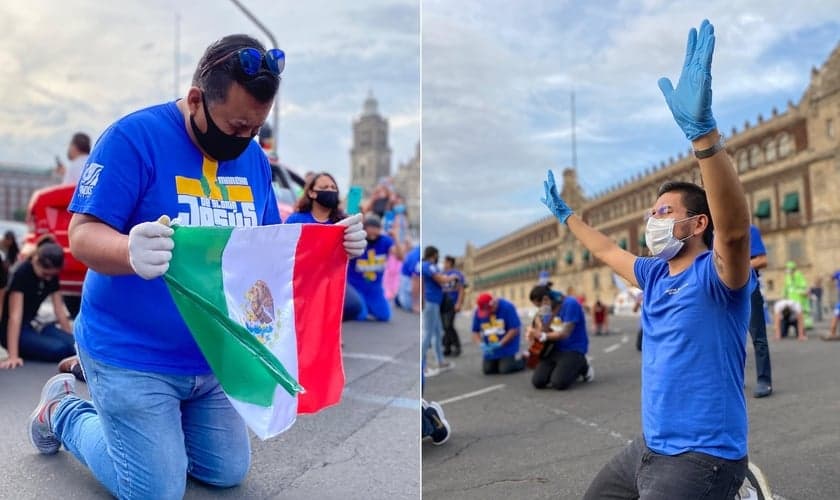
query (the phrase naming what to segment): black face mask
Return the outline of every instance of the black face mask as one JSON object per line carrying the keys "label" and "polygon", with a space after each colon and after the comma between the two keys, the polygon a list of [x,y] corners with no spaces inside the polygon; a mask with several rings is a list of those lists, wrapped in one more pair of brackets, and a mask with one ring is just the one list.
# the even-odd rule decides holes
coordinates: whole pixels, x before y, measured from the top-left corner
{"label": "black face mask", "polygon": [[193,115],[190,116],[190,121],[193,132],[200,146],[207,154],[218,162],[233,160],[240,156],[252,142],[253,136],[247,138],[227,134],[221,131],[210,116],[206,100],[202,92],[202,100],[205,117],[207,125],[207,132],[202,132],[197,126]]}
{"label": "black face mask", "polygon": [[370,243],[375,243],[380,239],[380,235],[376,235],[378,236],[370,237],[366,237],[366,241]]}
{"label": "black face mask", "polygon": [[339,197],[337,191],[315,191],[316,195],[315,201],[316,201],[321,205],[325,207],[330,209],[334,209],[338,206],[339,202]]}

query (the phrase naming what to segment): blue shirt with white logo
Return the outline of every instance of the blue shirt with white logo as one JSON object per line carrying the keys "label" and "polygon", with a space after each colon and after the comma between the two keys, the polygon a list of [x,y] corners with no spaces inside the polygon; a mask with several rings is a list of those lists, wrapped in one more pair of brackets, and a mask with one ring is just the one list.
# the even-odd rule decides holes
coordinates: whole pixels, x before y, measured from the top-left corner
{"label": "blue shirt with white logo", "polygon": [[465,284],[465,276],[458,270],[453,268],[444,272],[445,275],[450,276],[456,276],[458,281],[451,281],[443,286],[444,293],[449,297],[453,304],[457,304],[460,292],[460,287]]}
{"label": "blue shirt with white logo", "polygon": [[[184,119],[174,101],[141,110],[122,118],[109,127],[98,140],[82,173],[69,208],[71,212],[93,216],[124,235],[141,222],[154,221],[164,214],[179,219],[182,226],[251,226],[281,223],[277,204],[271,185],[271,171],[266,157],[257,143],[250,144],[238,159],[220,163],[204,157],[190,139],[184,125]],[[81,310],[74,327],[76,340],[81,348],[99,361],[123,368],[171,374],[193,375],[209,373],[210,369],[179,314],[163,279],[145,280],[135,275],[112,276],[88,269],[83,288]]]}
{"label": "blue shirt with white logo", "polygon": [[480,334],[483,343],[488,344],[499,342],[504,336],[508,330],[516,329],[516,333],[508,343],[488,354],[484,354],[484,359],[492,360],[516,355],[519,349],[521,322],[515,306],[510,302],[504,299],[498,298],[496,311],[483,318],[479,316],[478,309],[474,314],[472,332]]}
{"label": "blue shirt with white logo", "polygon": [[750,281],[738,290],[731,290],[718,278],[711,251],[699,255],[687,270],[670,277],[667,262],[654,258],[637,258],[634,265],[636,279],[644,294],[642,313],[643,344],[642,351],[642,428],[648,447],[658,453],[673,456],[690,450],[732,460],[740,459],[747,454],[747,415],[743,388],[746,338],[750,312],[750,294],[755,284],[754,274],[750,274]]}

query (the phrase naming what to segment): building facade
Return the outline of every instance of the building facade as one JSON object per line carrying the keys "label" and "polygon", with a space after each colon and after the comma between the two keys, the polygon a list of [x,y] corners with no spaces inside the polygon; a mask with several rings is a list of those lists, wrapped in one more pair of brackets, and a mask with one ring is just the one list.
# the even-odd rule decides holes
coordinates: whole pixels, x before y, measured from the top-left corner
{"label": "building facade", "polygon": [[361,186],[367,195],[373,188],[379,179],[391,175],[391,150],[388,144],[388,121],[378,113],[378,103],[371,93],[364,102],[362,115],[358,119],[353,121],[353,145],[350,152],[351,166],[350,185]]}
{"label": "building facade", "polygon": [[[739,174],[755,224],[760,228],[767,249],[769,266],[762,274],[766,297],[772,301],[782,295],[785,262],[794,261],[813,285],[821,277],[825,295],[824,304],[837,300],[835,289],[826,277],[840,268],[840,49],[838,45],[823,66],[812,70],[810,84],[796,106],[790,101],[784,111],[773,110],[767,119],[759,115],[755,123],[746,122],[742,130],[732,129],[726,136],[726,148]],[[620,289],[611,270],[591,256],[566,228],[553,217],[546,217],[479,248],[467,244],[463,266],[472,285],[469,292],[473,301],[477,293],[488,291],[510,299],[519,307],[530,307],[527,294],[534,285],[541,270],[548,270],[555,287],[564,291],[572,286],[576,295],[585,295],[588,304],[597,299],[611,303]],[[575,171],[567,168],[563,174],[563,197],[584,220],[611,237],[622,247],[638,255],[646,255],[643,212],[654,204],[658,187],[667,180],[683,180],[703,185],[697,163],[690,151],[661,163],[658,167],[626,180],[607,191],[586,199],[577,184]]]}
{"label": "building facade", "polygon": [[58,183],[60,179],[55,176],[53,170],[48,168],[37,168],[20,164],[0,163],[0,220],[15,220],[24,221],[27,207],[32,194],[36,190]]}
{"label": "building facade", "polygon": [[404,198],[406,207],[406,212],[412,233],[419,235],[421,210],[420,189],[421,175],[420,177],[421,165],[420,145],[418,141],[413,157],[404,163],[400,163],[393,179],[394,186],[398,193]]}

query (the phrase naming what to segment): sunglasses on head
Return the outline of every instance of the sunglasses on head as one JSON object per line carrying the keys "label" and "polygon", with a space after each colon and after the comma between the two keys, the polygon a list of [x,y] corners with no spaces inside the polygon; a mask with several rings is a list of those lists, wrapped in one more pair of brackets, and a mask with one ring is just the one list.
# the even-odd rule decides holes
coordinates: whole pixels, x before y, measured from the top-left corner
{"label": "sunglasses on head", "polygon": [[249,47],[236,50],[225,55],[205,68],[202,74],[206,74],[209,70],[225,61],[230,57],[235,55],[240,68],[245,75],[250,76],[256,76],[262,67],[278,77],[283,71],[285,66],[285,53],[280,49],[274,48],[268,50],[264,53],[255,48]]}

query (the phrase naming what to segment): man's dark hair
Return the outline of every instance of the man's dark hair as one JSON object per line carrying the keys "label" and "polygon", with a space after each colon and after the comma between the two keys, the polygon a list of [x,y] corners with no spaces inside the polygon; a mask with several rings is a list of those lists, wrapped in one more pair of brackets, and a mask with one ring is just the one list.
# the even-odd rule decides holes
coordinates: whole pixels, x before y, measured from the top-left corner
{"label": "man's dark hair", "polygon": [[259,41],[252,37],[242,34],[227,36],[215,42],[208,47],[197,65],[192,81],[192,85],[201,88],[205,93],[208,102],[225,102],[230,86],[235,82],[241,85],[252,96],[261,103],[266,103],[274,99],[279,86],[280,77],[273,74],[263,66],[255,76],[249,76],[241,70],[239,61],[235,54],[239,49],[248,48],[256,48],[261,54],[265,54],[265,48]]}
{"label": "man's dark hair", "polygon": [[705,190],[693,183],[680,181],[667,181],[660,186],[657,197],[670,192],[676,192],[680,193],[682,202],[691,216],[701,214],[706,215],[709,222],[702,236],[703,241],[707,248],[712,248],[714,227]]}
{"label": "man's dark hair", "polygon": [[542,301],[544,297],[548,296],[552,301],[553,303],[557,303],[561,301],[563,297],[562,293],[556,291],[551,288],[551,283],[544,285],[537,285],[533,287],[529,294],[529,300],[533,303],[538,303]]}
{"label": "man's dark hair", "polygon": [[71,144],[81,153],[85,154],[89,154],[91,149],[91,143],[90,138],[86,133],[78,132],[74,134],[71,140]]}
{"label": "man's dark hair", "polygon": [[437,248],[433,246],[429,246],[425,247],[423,254],[423,260],[429,260],[434,257],[438,257],[439,256],[439,252]]}
{"label": "man's dark hair", "polygon": [[456,263],[456,258],[450,255],[448,255],[444,257],[445,262],[449,263],[452,267],[454,267]]}

